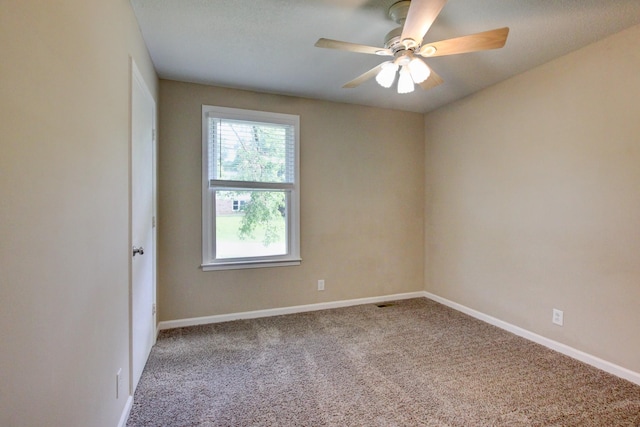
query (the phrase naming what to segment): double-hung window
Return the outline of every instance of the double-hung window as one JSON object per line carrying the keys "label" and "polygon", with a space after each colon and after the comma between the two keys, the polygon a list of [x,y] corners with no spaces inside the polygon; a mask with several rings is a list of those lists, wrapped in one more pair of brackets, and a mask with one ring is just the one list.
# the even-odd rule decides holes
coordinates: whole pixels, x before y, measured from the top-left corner
{"label": "double-hung window", "polygon": [[203,232],[202,269],[208,270],[296,265],[300,264],[299,237],[299,116],[202,105],[203,168],[202,197],[202,226]]}

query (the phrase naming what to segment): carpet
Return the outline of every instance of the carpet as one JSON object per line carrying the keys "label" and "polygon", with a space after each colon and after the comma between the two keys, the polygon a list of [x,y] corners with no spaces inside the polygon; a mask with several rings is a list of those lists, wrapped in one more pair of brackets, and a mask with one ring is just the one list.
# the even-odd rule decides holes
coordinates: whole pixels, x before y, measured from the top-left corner
{"label": "carpet", "polygon": [[640,426],[640,386],[619,378],[427,299],[418,298],[393,302],[381,308],[373,304],[305,313],[173,329],[161,332],[140,380],[127,426],[522,426]]}

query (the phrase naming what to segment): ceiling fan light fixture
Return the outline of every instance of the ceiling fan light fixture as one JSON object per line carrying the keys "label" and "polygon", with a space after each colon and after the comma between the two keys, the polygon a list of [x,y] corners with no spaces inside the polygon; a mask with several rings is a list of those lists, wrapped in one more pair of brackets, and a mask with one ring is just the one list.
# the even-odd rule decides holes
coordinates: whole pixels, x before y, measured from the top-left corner
{"label": "ceiling fan light fixture", "polygon": [[382,68],[380,72],[376,76],[376,80],[380,86],[386,88],[390,88],[393,84],[395,80],[397,70],[399,66],[392,62],[388,62],[383,64],[382,63]]}
{"label": "ceiling fan light fixture", "polygon": [[423,61],[418,58],[413,58],[407,66],[410,72],[411,77],[415,83],[419,84],[423,82],[428,79],[431,73],[429,68]]}
{"label": "ceiling fan light fixture", "polygon": [[411,76],[410,72],[406,66],[402,66],[399,73],[398,88],[398,93],[401,94],[409,93],[414,91],[414,83]]}

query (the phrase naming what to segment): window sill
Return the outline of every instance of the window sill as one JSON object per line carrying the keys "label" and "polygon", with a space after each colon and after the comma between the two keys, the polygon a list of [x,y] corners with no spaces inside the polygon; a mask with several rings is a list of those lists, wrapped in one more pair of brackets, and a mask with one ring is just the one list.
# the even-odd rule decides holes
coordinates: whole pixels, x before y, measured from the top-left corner
{"label": "window sill", "polygon": [[291,258],[289,259],[276,260],[248,261],[245,260],[241,261],[236,261],[222,262],[206,264],[202,264],[201,267],[203,271],[232,270],[239,269],[266,268],[275,267],[296,266],[300,265],[302,260],[299,258]]}

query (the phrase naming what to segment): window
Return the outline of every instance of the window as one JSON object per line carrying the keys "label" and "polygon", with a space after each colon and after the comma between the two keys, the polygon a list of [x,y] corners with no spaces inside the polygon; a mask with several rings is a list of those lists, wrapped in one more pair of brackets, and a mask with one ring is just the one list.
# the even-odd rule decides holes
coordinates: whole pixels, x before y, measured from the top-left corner
{"label": "window", "polygon": [[296,265],[300,265],[299,240],[299,116],[202,105],[203,171],[202,195],[203,201],[202,225],[203,233],[202,268],[208,270]]}
{"label": "window", "polygon": [[246,201],[244,200],[233,200],[232,209],[237,212],[238,211],[244,210],[244,205],[245,207]]}

